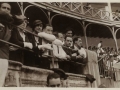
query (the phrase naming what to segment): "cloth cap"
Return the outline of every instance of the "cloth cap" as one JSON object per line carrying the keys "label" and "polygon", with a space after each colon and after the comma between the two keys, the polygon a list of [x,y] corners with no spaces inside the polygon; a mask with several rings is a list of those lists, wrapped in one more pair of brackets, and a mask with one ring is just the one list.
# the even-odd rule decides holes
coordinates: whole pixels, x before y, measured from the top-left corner
{"label": "cloth cap", "polygon": [[37,25],[43,24],[41,20],[35,20],[33,23],[33,28]]}
{"label": "cloth cap", "polygon": [[17,26],[21,24],[26,20],[28,19],[23,15],[16,15],[13,17],[14,21],[14,25],[18,25]]}

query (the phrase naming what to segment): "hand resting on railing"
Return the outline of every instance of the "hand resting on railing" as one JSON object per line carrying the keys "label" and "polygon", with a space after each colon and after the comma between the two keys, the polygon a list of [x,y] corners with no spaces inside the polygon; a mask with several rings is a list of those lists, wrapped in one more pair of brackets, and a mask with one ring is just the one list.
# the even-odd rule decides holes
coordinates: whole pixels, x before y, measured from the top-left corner
{"label": "hand resting on railing", "polygon": [[51,44],[46,44],[42,45],[38,45],[38,49],[41,50],[45,51],[44,50],[46,49],[49,50],[53,50],[53,47],[52,49]]}
{"label": "hand resting on railing", "polygon": [[24,42],[24,47],[31,49],[33,48],[33,47],[32,43],[26,42]]}
{"label": "hand resting on railing", "polygon": [[15,51],[19,49],[19,48],[12,46],[10,46],[9,49],[11,51]]}

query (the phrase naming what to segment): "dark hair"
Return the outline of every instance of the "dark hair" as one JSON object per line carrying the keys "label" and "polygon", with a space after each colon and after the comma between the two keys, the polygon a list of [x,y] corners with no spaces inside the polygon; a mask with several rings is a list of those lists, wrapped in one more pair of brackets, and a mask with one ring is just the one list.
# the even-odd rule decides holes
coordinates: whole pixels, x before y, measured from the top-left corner
{"label": "dark hair", "polygon": [[43,28],[43,22],[40,20],[35,20],[32,25],[32,29],[34,30],[37,25],[42,24],[42,30]]}
{"label": "dark hair", "polygon": [[101,43],[103,42],[101,41],[100,41]]}
{"label": "dark hair", "polygon": [[26,16],[22,15],[15,15],[13,16],[14,22],[13,24],[18,26],[18,25],[22,24],[26,19],[27,22],[27,20]]}
{"label": "dark hair", "polygon": [[49,74],[47,77],[47,84],[49,84],[49,80],[55,78],[55,79],[60,78],[60,75],[56,73],[51,73],[53,74]]}
{"label": "dark hair", "polygon": [[44,29],[48,26],[52,27],[52,25],[48,24],[44,24],[43,26],[43,30]]}
{"label": "dark hair", "polygon": [[67,37],[73,38],[70,36],[68,36],[66,35],[64,39],[66,40]]}
{"label": "dark hair", "polygon": [[72,31],[73,33],[73,29],[69,27],[70,28],[66,28],[65,33],[69,32],[67,31]]}
{"label": "dark hair", "polygon": [[76,36],[73,38],[73,42],[74,44],[76,40],[77,41],[79,37],[81,40],[80,36]]}
{"label": "dark hair", "polygon": [[72,37],[74,34],[73,30],[74,32],[73,28],[69,28],[71,27],[67,28],[66,27],[65,34],[69,31],[72,31]]}

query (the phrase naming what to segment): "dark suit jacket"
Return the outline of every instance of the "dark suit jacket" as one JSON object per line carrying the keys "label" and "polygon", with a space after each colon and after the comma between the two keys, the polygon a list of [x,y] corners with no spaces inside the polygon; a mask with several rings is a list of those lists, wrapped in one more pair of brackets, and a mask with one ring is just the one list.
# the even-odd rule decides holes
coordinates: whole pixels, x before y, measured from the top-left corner
{"label": "dark suit jacket", "polygon": [[[7,59],[9,59],[9,45],[5,43],[1,42],[0,43],[0,58]],[[5,28],[3,31],[0,31],[0,39],[7,41],[9,41],[9,40],[11,36],[11,31],[6,25]]]}
{"label": "dark suit jacket", "polygon": [[[18,46],[24,47],[24,43],[22,42],[24,42],[22,37],[20,35],[19,31],[15,28],[12,32],[11,38],[10,41],[15,44],[20,45]],[[25,42],[30,42],[26,33],[25,34]]]}
{"label": "dark suit jacket", "polygon": [[63,49],[66,53],[68,55],[71,57],[71,60],[68,62],[69,61],[59,62],[59,67],[65,71],[65,72],[74,73],[76,68],[76,66],[75,68],[76,64],[72,62],[70,62],[76,60],[76,57],[71,55],[74,53],[78,53],[73,50],[72,50],[71,46],[69,49],[66,45],[63,45]]}
{"label": "dark suit jacket", "polygon": [[[29,59],[32,54],[32,53],[29,52],[31,51],[26,51],[22,49],[19,49],[15,51],[10,51],[10,59],[21,62],[22,63],[24,63],[25,59],[25,58],[28,59]],[[18,45],[22,47],[24,47],[24,43],[22,42],[24,42],[22,37],[21,37],[19,32],[15,27],[12,32],[10,42]],[[26,33],[25,34],[25,42],[29,42],[29,40]],[[26,57],[28,57],[29,55],[29,58]]]}
{"label": "dark suit jacket", "polygon": [[[28,39],[29,39],[33,46],[33,51],[34,51],[36,55],[40,55],[44,52],[41,50],[39,50],[36,44],[35,38],[34,35],[30,34],[27,33]],[[39,38],[39,42],[38,45],[42,45],[42,38]]]}
{"label": "dark suit jacket", "polygon": [[30,34],[28,34],[28,37],[30,41],[33,45],[34,56],[35,66],[36,67],[47,69],[51,68],[50,67],[50,61],[49,63],[48,58],[46,58],[40,57],[44,51],[43,50],[39,50],[38,47],[38,45],[42,45],[42,38],[39,38],[39,42],[36,46],[36,41],[34,35]]}
{"label": "dark suit jacket", "polygon": [[[87,63],[87,59],[81,59],[83,58],[74,60],[76,62],[77,62],[85,64]],[[71,48],[74,49],[75,49],[73,45]],[[77,52],[77,57],[79,54],[77,50]]]}
{"label": "dark suit jacket", "polygon": [[69,48],[65,45],[63,45],[63,49],[66,53],[68,55],[71,57],[71,61],[72,60],[77,58],[71,55],[74,53],[78,53],[74,50],[73,51],[71,47]]}

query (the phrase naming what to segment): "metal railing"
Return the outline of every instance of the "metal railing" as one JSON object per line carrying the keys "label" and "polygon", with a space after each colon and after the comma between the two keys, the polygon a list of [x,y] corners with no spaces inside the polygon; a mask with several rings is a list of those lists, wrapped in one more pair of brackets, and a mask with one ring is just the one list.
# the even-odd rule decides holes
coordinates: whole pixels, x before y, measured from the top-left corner
{"label": "metal railing", "polygon": [[95,8],[86,6],[81,4],[82,3],[76,2],[48,2],[48,4],[49,4],[62,9],[65,10],[80,14],[90,17],[99,19],[110,20],[110,13],[107,11]]}
{"label": "metal railing", "polygon": [[[106,78],[110,78],[114,80],[117,80],[117,75],[116,77],[117,73],[120,73],[120,69],[114,68],[113,65],[115,64],[113,60],[113,56],[110,56],[106,55],[102,57],[98,57],[99,62],[98,60],[99,70],[99,72],[102,77]],[[101,60],[100,61],[100,59],[101,59]],[[118,77],[119,77],[119,76],[118,75]]]}
{"label": "metal railing", "polygon": [[114,22],[115,21],[120,21],[120,13],[118,12],[112,12]]}
{"label": "metal railing", "polygon": [[[53,51],[51,50],[50,50],[51,52],[51,56],[50,54],[48,55],[43,55],[40,57],[49,57],[51,59],[49,59],[52,64],[52,65],[54,69],[54,62],[55,62],[58,61],[56,62],[62,61],[66,61],[74,63],[81,65],[86,65],[78,62],[77,62],[66,60],[58,58],[53,55]],[[13,46],[24,51],[25,50],[30,51],[28,52],[33,52],[34,53],[35,52],[36,53],[34,50],[22,47],[13,43],[0,39],[0,42],[7,44],[11,46]],[[40,38],[37,34],[35,34],[32,32],[26,29],[24,29],[24,31],[32,35],[36,36]],[[12,24],[11,24],[13,27],[22,29],[24,28],[16,26]],[[64,45],[63,47],[65,47]],[[4,20],[4,22],[5,22],[5,21]],[[51,45],[52,47],[52,44]],[[67,47],[66,46],[66,48],[67,48]],[[72,49],[71,48],[71,50],[72,50]]]}

